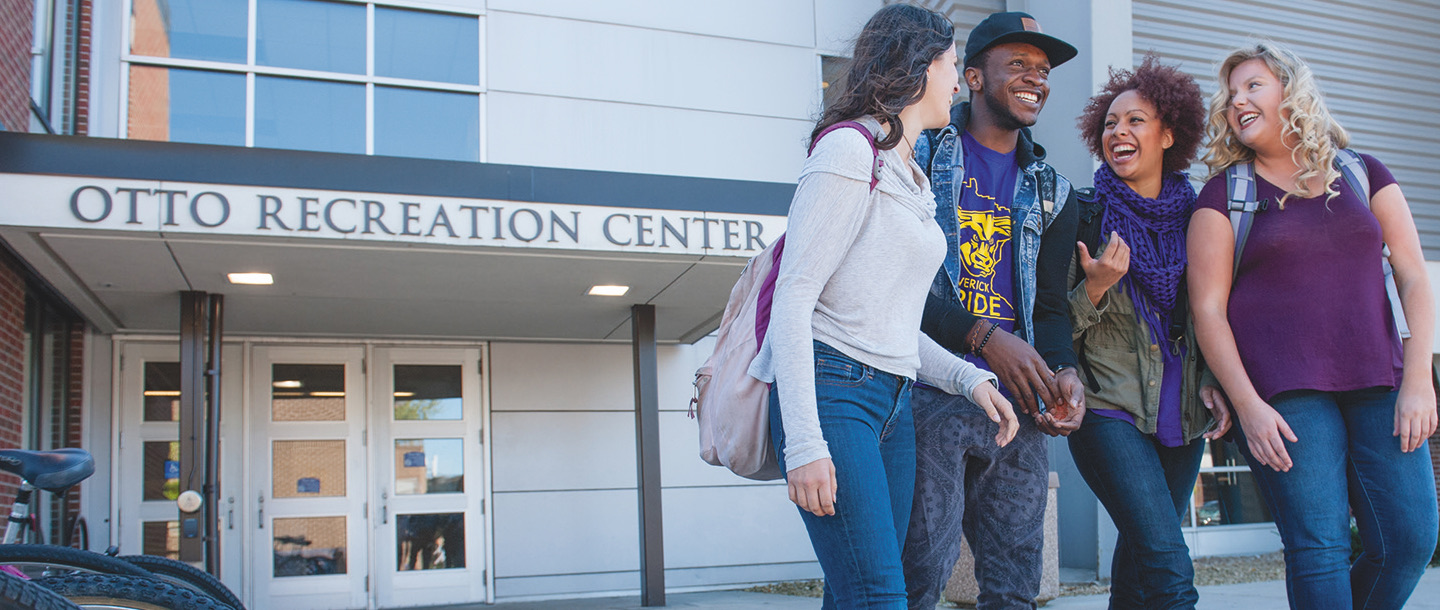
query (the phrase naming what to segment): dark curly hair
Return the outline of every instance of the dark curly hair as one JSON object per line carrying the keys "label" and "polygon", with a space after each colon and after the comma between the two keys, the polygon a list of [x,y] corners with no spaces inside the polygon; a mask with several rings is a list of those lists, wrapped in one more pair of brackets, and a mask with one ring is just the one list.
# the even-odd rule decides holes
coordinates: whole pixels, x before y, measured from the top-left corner
{"label": "dark curly hair", "polygon": [[1174,141],[1163,157],[1163,171],[1167,173],[1184,170],[1190,166],[1195,157],[1204,132],[1206,113],[1199,86],[1192,77],[1182,72],[1175,66],[1161,64],[1154,52],[1146,54],[1140,66],[1132,70],[1110,70],[1109,80],[1097,95],[1092,96],[1076,122],[1083,138],[1094,158],[1104,160],[1102,140],[1105,118],[1113,101],[1122,93],[1133,90],[1154,105],[1163,126],[1171,130]]}
{"label": "dark curly hair", "polygon": [[856,40],[854,51],[840,81],[841,93],[834,103],[825,109],[811,134],[811,141],[829,125],[867,115],[874,115],[889,133],[877,142],[878,148],[887,150],[896,146],[903,137],[903,125],[898,115],[900,111],[920,98],[927,82],[927,68],[954,43],[954,26],[944,15],[916,6],[897,4],[883,7],[871,17]]}

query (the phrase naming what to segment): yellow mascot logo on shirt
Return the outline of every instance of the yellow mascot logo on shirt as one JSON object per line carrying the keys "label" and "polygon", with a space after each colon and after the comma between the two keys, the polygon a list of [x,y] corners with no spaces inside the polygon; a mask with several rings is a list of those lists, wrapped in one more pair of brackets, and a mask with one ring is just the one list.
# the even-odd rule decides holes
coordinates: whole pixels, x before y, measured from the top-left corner
{"label": "yellow mascot logo on shirt", "polygon": [[[967,273],[957,284],[959,294],[968,310],[979,316],[993,318],[1013,319],[1013,308],[1005,298],[994,293],[992,284],[997,266],[1002,264],[1002,248],[1012,237],[1012,219],[1008,208],[996,205],[990,210],[981,211],[957,210],[959,237],[959,257]],[[993,202],[995,198],[978,192],[975,178],[970,177],[963,186],[982,199]]]}

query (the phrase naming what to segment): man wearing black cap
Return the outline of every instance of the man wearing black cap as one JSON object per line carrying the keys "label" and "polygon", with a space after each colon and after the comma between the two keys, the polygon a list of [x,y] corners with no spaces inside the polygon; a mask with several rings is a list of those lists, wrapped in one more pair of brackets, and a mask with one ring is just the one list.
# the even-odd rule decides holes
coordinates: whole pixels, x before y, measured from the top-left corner
{"label": "man wearing black cap", "polygon": [[971,98],[952,107],[950,126],[929,133],[916,144],[917,161],[927,169],[937,201],[937,219],[947,236],[949,253],[931,288],[921,329],[943,346],[998,375],[1002,389],[1031,418],[1021,418],[1021,429],[1007,446],[996,446],[997,426],[970,400],[918,384],[913,392],[917,458],[915,499],[903,558],[910,609],[932,610],[959,556],[962,532],[974,555],[979,594],[977,609],[1034,608],[1042,571],[1043,524],[1048,484],[1047,434],[1064,435],[1078,428],[1084,411],[1084,389],[1076,373],[1065,293],[1066,273],[1076,239],[1078,208],[1069,182],[1043,161],[1045,150],[1033,142],[1029,132],[1048,96],[1048,71],[1078,54],[1074,46],[1042,33],[1036,19],[1022,12],[992,13],[971,31],[965,47],[963,78]]}

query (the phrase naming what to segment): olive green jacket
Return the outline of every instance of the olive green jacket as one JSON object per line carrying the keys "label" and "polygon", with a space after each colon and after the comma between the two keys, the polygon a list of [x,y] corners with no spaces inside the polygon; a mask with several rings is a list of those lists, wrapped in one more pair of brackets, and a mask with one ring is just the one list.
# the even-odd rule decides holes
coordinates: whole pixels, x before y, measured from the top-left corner
{"label": "olive green jacket", "polygon": [[[1153,344],[1146,322],[1136,314],[1133,302],[1118,282],[1103,294],[1098,308],[1090,302],[1082,272],[1072,257],[1069,273],[1069,307],[1073,330],[1074,349],[1079,356],[1080,374],[1087,388],[1086,405],[1088,409],[1112,409],[1130,413],[1142,434],[1156,433],[1163,374],[1163,349],[1179,349],[1174,345],[1163,346]],[[1181,422],[1183,438],[1189,443],[1212,427],[1212,419],[1199,396],[1203,365],[1195,339],[1193,320],[1187,319],[1185,338],[1186,345],[1181,400]],[[1099,258],[1103,246],[1092,255]]]}

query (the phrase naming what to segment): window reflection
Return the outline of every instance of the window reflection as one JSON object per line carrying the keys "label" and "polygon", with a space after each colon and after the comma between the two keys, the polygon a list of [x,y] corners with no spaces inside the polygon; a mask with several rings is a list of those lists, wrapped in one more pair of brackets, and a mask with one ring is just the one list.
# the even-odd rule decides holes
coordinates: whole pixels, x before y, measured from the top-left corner
{"label": "window reflection", "polygon": [[272,495],[276,498],[309,497],[336,497],[346,495],[346,481],[345,440],[299,440],[295,441],[273,441],[272,482]]}
{"label": "window reflection", "polygon": [[127,134],[130,139],[244,146],[245,138],[245,76],[241,74],[143,66],[135,65],[130,70]]}
{"label": "window reflection", "polygon": [[272,421],[343,421],[346,416],[345,381],[345,367],[341,364],[272,364],[271,382]]}
{"label": "window reflection", "polygon": [[179,560],[179,532],[178,521],[151,521],[142,523],[142,554],[160,556],[175,560]]}
{"label": "window reflection", "polygon": [[254,146],[261,147],[361,154],[365,153],[365,85],[277,77],[257,76],[255,80],[255,115]]}
{"label": "window reflection", "polygon": [[364,74],[366,57],[366,9],[364,5],[313,0],[258,0],[256,24],[256,62],[261,65],[356,74]]}
{"label": "window reflection", "polygon": [[346,516],[331,517],[277,518],[273,520],[273,573],[276,578],[347,573],[346,550]]}
{"label": "window reflection", "polygon": [[465,564],[464,513],[445,513],[441,514],[429,514],[397,515],[396,527],[397,543],[397,570],[404,571],[464,568]]}
{"label": "window reflection", "polygon": [[452,15],[411,10],[375,7],[375,74],[379,76],[478,85],[479,62],[478,18],[472,16]]}
{"label": "window reflection", "polygon": [[417,157],[471,161],[479,161],[479,97],[473,94],[430,91],[376,86],[374,93],[374,152],[378,155]]}
{"label": "window reflection", "polygon": [[131,52],[140,55],[242,63],[246,62],[248,0],[132,0],[132,31]]}
{"label": "window reflection", "polygon": [[178,441],[148,441],[143,443],[142,500],[175,500],[179,494],[179,459],[180,445]]}
{"label": "window reflection", "polygon": [[463,418],[462,381],[461,367],[457,365],[394,365],[394,416],[396,420],[459,420]]}
{"label": "window reflection", "polygon": [[143,401],[144,421],[178,421],[180,390],[180,367],[178,362],[145,362],[143,369]]}
{"label": "window reflection", "polygon": [[396,439],[395,444],[395,491],[397,495],[463,492],[463,440],[456,438],[445,439]]}

